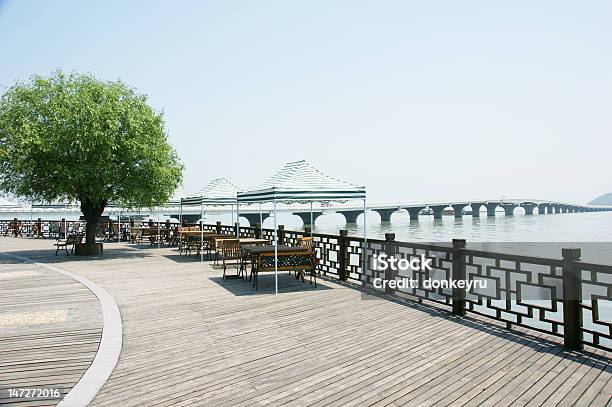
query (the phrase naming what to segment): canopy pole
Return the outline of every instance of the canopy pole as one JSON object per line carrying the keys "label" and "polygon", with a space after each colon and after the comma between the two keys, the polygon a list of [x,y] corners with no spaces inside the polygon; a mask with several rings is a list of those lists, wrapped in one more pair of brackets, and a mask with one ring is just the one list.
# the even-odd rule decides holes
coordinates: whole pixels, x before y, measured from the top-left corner
{"label": "canopy pole", "polygon": [[118,221],[118,242],[121,242],[121,232],[122,234],[121,225],[121,210],[119,210]]}
{"label": "canopy pole", "polygon": [[160,213],[159,206],[157,206],[157,224],[158,234],[157,241],[158,239],[157,245],[159,250],[161,243],[161,236],[160,217]]}
{"label": "canopy pole", "polygon": [[203,234],[204,236],[203,229],[203,203],[201,200],[200,226],[201,243],[200,248],[200,259],[202,263],[203,261],[203,252],[204,248],[203,243]]}
{"label": "canopy pole", "polygon": [[240,237],[240,220],[239,222],[240,215],[239,208],[239,204],[237,201],[236,210],[236,238],[239,239]]}
{"label": "canopy pole", "polygon": [[[262,210],[262,204],[260,201],[259,206],[259,216],[260,224],[260,228],[263,228]],[[253,226],[252,224],[251,226]]]}
{"label": "canopy pole", "polygon": [[367,205],[366,198],[364,198],[363,203],[363,233],[364,237],[363,260],[363,267],[364,287],[365,287],[367,283],[367,226],[366,217]]}
{"label": "canopy pole", "polygon": [[314,227],[313,210],[313,201],[310,201],[310,229],[311,227],[310,236],[312,237]]}
{"label": "canopy pole", "polygon": [[232,203],[231,208],[231,215],[232,219],[231,220],[231,224],[234,225],[234,207]]}
{"label": "canopy pole", "polygon": [[278,226],[277,224],[276,201],[275,199],[273,203],[274,205],[274,242],[275,264],[275,293],[277,296],[278,292],[278,241],[277,232]]}
{"label": "canopy pole", "polygon": [[180,203],[179,220],[179,224],[177,230],[177,231],[179,235],[179,250],[181,250],[182,246],[182,198]]}
{"label": "canopy pole", "polygon": [[28,236],[31,237],[33,237],[33,205],[31,202],[30,207],[30,224]]}

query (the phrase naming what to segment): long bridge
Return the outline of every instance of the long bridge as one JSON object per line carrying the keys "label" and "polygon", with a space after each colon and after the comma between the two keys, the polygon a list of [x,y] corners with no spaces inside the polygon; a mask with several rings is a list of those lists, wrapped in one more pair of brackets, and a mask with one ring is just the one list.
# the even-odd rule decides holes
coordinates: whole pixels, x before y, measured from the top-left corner
{"label": "long bridge", "polygon": [[[612,211],[612,206],[596,206],[538,199],[477,199],[475,200],[468,200],[379,204],[367,205],[367,211],[377,212],[383,222],[390,221],[392,214],[399,212],[408,212],[411,221],[418,221],[420,215],[429,215],[436,219],[442,219],[443,215],[448,214],[458,218],[468,214],[474,217],[494,217],[498,211],[503,213],[507,216],[513,216],[517,208],[522,208],[525,215],[544,214],[560,214],[571,213]],[[321,205],[313,206],[311,211],[310,205],[295,205],[277,208],[278,213],[290,213],[300,217],[305,225],[310,225],[312,216],[313,221],[324,214],[339,213],[343,215],[347,223],[356,223],[359,215],[363,214],[363,206],[352,204],[340,204],[331,206]],[[255,209],[249,206],[240,206],[240,217],[248,220],[251,225],[259,223],[271,216],[272,211]],[[190,208],[183,207],[182,217],[188,222],[197,222],[200,217],[200,208]],[[234,210],[227,207],[218,207],[205,211],[208,213],[229,213]],[[179,213],[171,213],[170,217],[179,218]]]}

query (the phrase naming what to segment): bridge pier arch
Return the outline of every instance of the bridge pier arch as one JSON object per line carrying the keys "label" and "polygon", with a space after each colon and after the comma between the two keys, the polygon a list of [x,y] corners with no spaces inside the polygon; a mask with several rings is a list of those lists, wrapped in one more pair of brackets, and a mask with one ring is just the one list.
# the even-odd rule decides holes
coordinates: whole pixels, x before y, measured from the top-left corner
{"label": "bridge pier arch", "polygon": [[463,214],[463,209],[467,206],[464,204],[452,204],[451,206],[453,209],[454,213],[454,217],[458,219],[462,218]]}
{"label": "bridge pier arch", "polygon": [[514,214],[514,209],[518,206],[517,204],[507,203],[503,203],[499,205],[503,208],[503,209],[505,213],[505,216],[513,216]]}
{"label": "bridge pier arch", "polygon": [[372,209],[372,211],[376,212],[380,215],[381,219],[381,222],[390,222],[392,214],[396,212],[398,210],[394,208],[389,208],[391,209]]}
{"label": "bridge pier arch", "polygon": [[499,203],[485,203],[484,206],[486,207],[487,211],[487,217],[495,217],[496,210],[499,205]]}
{"label": "bridge pier arch", "polygon": [[408,213],[411,221],[418,221],[419,217],[419,213],[424,209],[425,209],[425,206],[418,206],[414,207],[409,207],[401,208],[407,210]]}
{"label": "bridge pier arch", "polygon": [[480,210],[483,205],[483,203],[470,203],[470,207],[472,208],[472,217],[480,217]]}
{"label": "bridge pier arch", "polygon": [[433,215],[434,219],[442,219],[444,209],[449,206],[447,205],[437,205],[431,206],[430,204],[429,208],[433,211]]}
{"label": "bridge pier arch", "polygon": [[352,223],[357,223],[357,219],[360,214],[363,214],[363,210],[343,210],[341,211],[337,211],[335,212],[340,213],[345,216],[345,221],[347,224]]}
{"label": "bridge pier arch", "polygon": [[[201,216],[200,214],[183,214],[182,216],[182,220],[183,224],[193,224],[197,223]],[[171,217],[177,219],[179,219],[179,215],[168,215]]]}
{"label": "bridge pier arch", "polygon": [[534,213],[534,209],[539,206],[538,205],[530,203],[523,203],[519,205],[525,210],[525,215],[533,215]]}
{"label": "bridge pier arch", "polygon": [[546,204],[538,204],[538,213],[541,214],[551,214],[552,212],[552,208],[550,205]]}
{"label": "bridge pier arch", "polygon": [[245,219],[248,220],[250,226],[253,227],[257,224],[259,223],[263,224],[263,221],[269,217],[271,215],[267,212],[262,212],[261,221],[260,223],[260,218],[259,213],[242,213],[241,212],[240,217]]}
{"label": "bridge pier arch", "polygon": [[[315,225],[311,225],[311,213],[309,212],[293,212],[292,214],[300,217],[302,219],[304,227],[308,226],[312,227]],[[323,215],[323,211],[313,211],[312,214],[312,219],[314,224],[316,224],[316,220],[319,216]]]}

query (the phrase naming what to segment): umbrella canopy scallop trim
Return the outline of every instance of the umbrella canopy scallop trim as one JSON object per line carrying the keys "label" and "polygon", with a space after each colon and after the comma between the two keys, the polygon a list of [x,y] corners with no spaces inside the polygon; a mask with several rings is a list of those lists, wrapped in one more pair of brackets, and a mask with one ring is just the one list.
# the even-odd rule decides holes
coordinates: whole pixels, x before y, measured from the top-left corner
{"label": "umbrella canopy scallop trim", "polygon": [[337,179],[322,172],[304,160],[288,163],[264,183],[248,191],[238,192],[238,203],[244,203],[271,202],[269,201],[288,202],[333,201],[345,201],[353,199],[364,199],[366,195],[366,188]]}
{"label": "umbrella canopy scallop trim", "polygon": [[237,187],[226,178],[218,178],[211,181],[194,196],[181,199],[181,205],[232,205],[237,203]]}

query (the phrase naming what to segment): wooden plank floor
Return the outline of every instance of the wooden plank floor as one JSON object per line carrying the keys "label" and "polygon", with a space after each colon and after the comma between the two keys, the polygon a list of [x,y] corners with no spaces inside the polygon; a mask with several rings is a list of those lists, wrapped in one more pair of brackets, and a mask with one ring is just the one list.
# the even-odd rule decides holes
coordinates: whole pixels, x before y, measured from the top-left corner
{"label": "wooden plank floor", "polygon": [[[0,256],[0,405],[19,406],[56,405],[77,382],[90,365],[98,349],[102,331],[102,322],[98,300],[89,290],[71,278],[32,264],[21,264]],[[21,397],[10,397],[9,389],[58,389],[59,398],[50,393],[35,398]]]}
{"label": "wooden plank floor", "polygon": [[[602,352],[566,353],[556,341],[542,335],[509,331],[488,321],[472,318],[459,319],[442,310],[416,304],[406,305],[378,299],[364,299],[358,290],[321,280],[318,288],[297,281],[286,273],[281,274],[281,295],[273,295],[273,275],[260,276],[260,291],[256,293],[247,282],[239,280],[222,281],[220,270],[177,254],[173,249],[107,243],[102,260],[59,259],[59,266],[90,279],[108,291],[119,305],[124,326],[123,348],[118,365],[91,405],[96,406],[249,406],[253,405],[324,406],[369,405],[383,406],[506,405],[609,405],[612,390],[610,354]],[[49,254],[49,242],[12,239],[12,248],[29,249],[28,254],[40,261],[55,261]]]}

